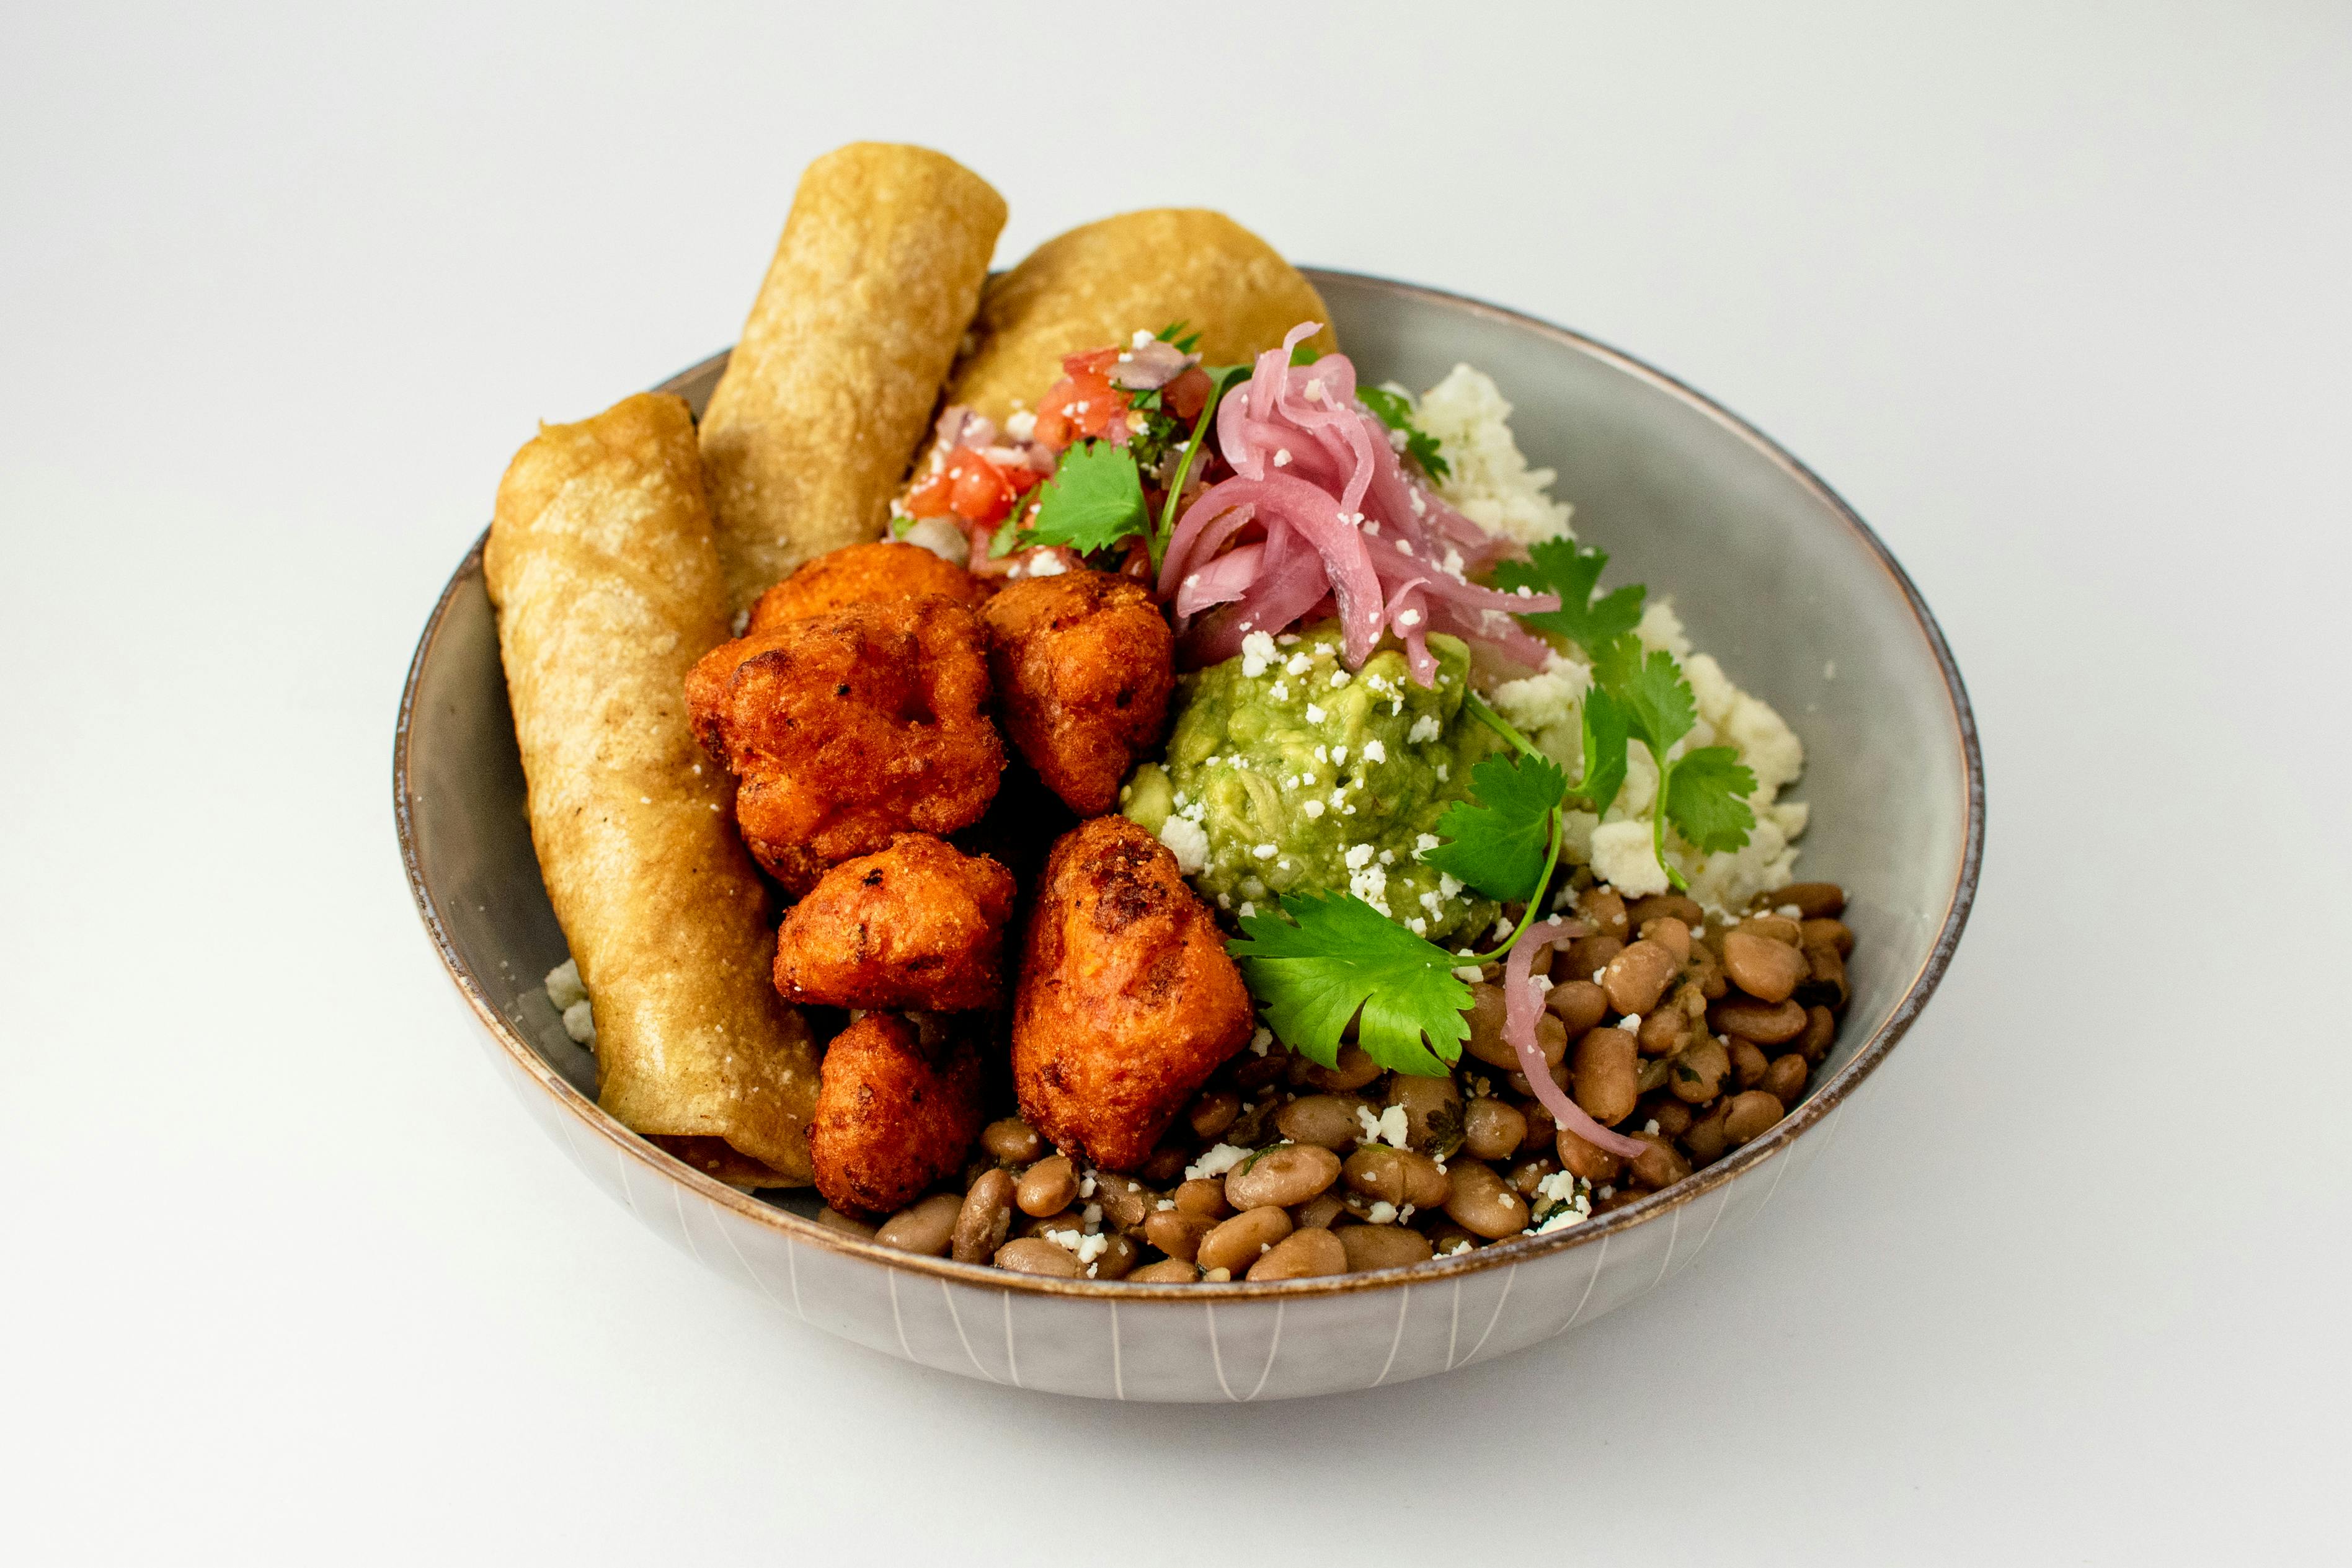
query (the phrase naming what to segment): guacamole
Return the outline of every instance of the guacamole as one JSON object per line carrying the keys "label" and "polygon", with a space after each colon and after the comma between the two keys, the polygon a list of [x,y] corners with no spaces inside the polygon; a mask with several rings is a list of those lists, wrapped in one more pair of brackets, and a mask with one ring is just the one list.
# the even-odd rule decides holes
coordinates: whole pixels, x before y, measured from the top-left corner
{"label": "guacamole", "polygon": [[1272,893],[1349,892],[1433,942],[1477,938],[1496,919],[1496,905],[1419,859],[1438,843],[1435,824],[1452,802],[1468,798],[1468,767],[1492,748],[1486,729],[1462,712],[1469,651],[1458,639],[1433,634],[1427,643],[1439,666],[1432,687],[1413,682],[1402,651],[1383,648],[1353,673],[1341,662],[1339,629],[1328,622],[1297,634],[1252,634],[1241,655],[1181,678],[1165,762],[1140,767],[1121,793],[1121,811],[1169,844],[1195,886],[1222,910],[1247,915]]}

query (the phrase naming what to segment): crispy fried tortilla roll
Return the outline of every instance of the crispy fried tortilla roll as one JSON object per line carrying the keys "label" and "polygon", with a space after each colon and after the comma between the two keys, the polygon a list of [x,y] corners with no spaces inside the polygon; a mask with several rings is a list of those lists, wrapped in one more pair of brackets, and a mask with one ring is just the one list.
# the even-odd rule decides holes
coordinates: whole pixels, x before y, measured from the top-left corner
{"label": "crispy fried tortilla roll", "polygon": [[1000,423],[1019,406],[1031,406],[1061,375],[1061,356],[1127,341],[1135,329],[1155,330],[1180,320],[1202,333],[1200,348],[1209,364],[1234,364],[1279,344],[1289,329],[1307,319],[1326,324],[1309,344],[1324,351],[1337,347],[1326,305],[1309,282],[1260,238],[1221,214],[1205,210],[1161,209],[1123,214],[1082,226],[1046,242],[985,290],[974,329],[977,349],[955,370],[949,398]]}
{"label": "crispy fried tortilla roll", "polygon": [[1007,208],[993,188],[945,155],[917,147],[857,142],[820,158],[804,172],[769,272],[702,422],[701,439],[730,612],[748,608],[764,590],[814,555],[880,537],[894,491],[933,413],[938,394],[971,317]]}
{"label": "crispy fried tortilla roll", "polygon": [[[817,1052],[801,1015],[780,1001],[769,979],[774,951],[765,891],[732,827],[730,779],[703,756],[689,730],[681,685],[689,666],[725,636],[724,598],[690,413],[677,398],[642,393],[584,423],[546,427],[517,455],[501,483],[484,563],[527,781],[530,826],[546,887],[593,1004],[600,1103],[615,1118],[740,1186],[805,1185],[812,1177],[805,1131],[818,1089]],[[725,1160],[707,1139],[720,1141],[742,1158]]]}

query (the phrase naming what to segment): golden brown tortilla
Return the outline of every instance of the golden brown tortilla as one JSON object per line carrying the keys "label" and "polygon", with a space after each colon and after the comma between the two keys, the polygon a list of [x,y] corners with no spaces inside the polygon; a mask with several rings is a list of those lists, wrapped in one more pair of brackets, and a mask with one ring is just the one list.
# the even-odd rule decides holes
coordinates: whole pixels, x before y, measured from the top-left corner
{"label": "golden brown tortilla", "polygon": [[938,394],[972,315],[1007,209],[989,184],[943,154],[916,147],[857,142],[817,159],[803,174],[771,267],[701,423],[701,442],[730,612],[747,609],[761,592],[813,556],[880,537],[891,497],[933,414]]}
{"label": "golden brown tortilla", "polygon": [[626,1126],[657,1139],[719,1139],[744,1159],[718,1162],[721,1177],[743,1186],[806,1185],[812,1177],[805,1132],[818,1087],[817,1055],[806,1024],[772,988],[774,940],[766,892],[734,830],[728,775],[701,753],[689,730],[681,686],[688,668],[725,636],[727,613],[692,420],[681,399],[640,393],[583,423],[546,427],[517,454],[500,486],[484,563],[527,782],[530,823],[548,894],[591,996],[601,1105]]}
{"label": "golden brown tortilla", "polygon": [[1193,209],[1160,209],[1128,214],[1084,225],[1046,242],[985,289],[973,331],[977,347],[955,370],[947,397],[1000,423],[1018,407],[1031,407],[1060,376],[1063,355],[1128,342],[1133,333],[1181,321],[1202,335],[1199,348],[1208,364],[1235,364],[1280,343],[1288,329],[1305,320],[1324,324],[1309,343],[1323,352],[1337,348],[1326,305],[1310,283],[1266,243],[1220,213]]}

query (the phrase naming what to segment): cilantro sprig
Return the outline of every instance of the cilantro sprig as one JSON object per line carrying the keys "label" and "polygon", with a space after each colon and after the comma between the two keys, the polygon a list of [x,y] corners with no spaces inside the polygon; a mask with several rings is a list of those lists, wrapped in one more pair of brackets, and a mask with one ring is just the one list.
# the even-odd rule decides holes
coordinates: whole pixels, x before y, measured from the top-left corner
{"label": "cilantro sprig", "polygon": [[1052,477],[1045,481],[1037,511],[1020,543],[1038,546],[1065,545],[1082,555],[1107,549],[1148,525],[1147,508],[1134,456],[1107,441],[1088,441],[1064,453]]}
{"label": "cilantro sprig", "polygon": [[[1664,852],[1667,827],[1703,852],[1732,852],[1747,844],[1755,825],[1748,800],[1757,779],[1731,747],[1706,747],[1675,757],[1672,749],[1696,728],[1696,695],[1675,658],[1664,650],[1644,650],[1636,636],[1645,590],[1634,584],[1595,597],[1607,553],[1562,539],[1538,544],[1528,563],[1507,563],[1496,571],[1497,585],[1558,594],[1559,610],[1524,614],[1526,622],[1576,642],[1591,661],[1592,687],[1586,695],[1582,716],[1584,777],[1568,789],[1597,815],[1605,814],[1623,786],[1630,742],[1643,742],[1660,774],[1652,819],[1654,851],[1672,886],[1683,890],[1688,883]],[[1473,712],[1493,727],[1501,721],[1475,698]],[[1499,730],[1525,755],[1534,749],[1504,725]]]}
{"label": "cilantro sprig", "polygon": [[1283,895],[1280,914],[1253,913],[1240,917],[1244,937],[1228,945],[1275,1034],[1290,1047],[1326,1067],[1336,1066],[1341,1035],[1351,1019],[1357,1022],[1358,1043],[1382,1067],[1420,1076],[1444,1076],[1469,1034],[1464,1012],[1472,1003],[1468,988],[1453,971],[1463,961],[1412,933],[1352,894]]}
{"label": "cilantro sprig", "polygon": [[1406,438],[1405,452],[1431,478],[1443,481],[1450,476],[1450,465],[1442,455],[1439,441],[1414,423],[1412,404],[1406,396],[1381,387],[1358,387],[1357,396],[1390,430],[1402,433]]}

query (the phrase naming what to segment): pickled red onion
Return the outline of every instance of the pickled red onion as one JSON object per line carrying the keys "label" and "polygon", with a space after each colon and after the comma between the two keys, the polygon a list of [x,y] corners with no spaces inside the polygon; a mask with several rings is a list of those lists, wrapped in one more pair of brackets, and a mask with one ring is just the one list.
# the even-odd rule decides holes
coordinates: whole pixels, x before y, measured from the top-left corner
{"label": "pickled red onion", "polygon": [[[1231,656],[1249,632],[1280,632],[1325,602],[1341,622],[1344,658],[1359,667],[1385,633],[1402,641],[1414,680],[1427,685],[1436,670],[1424,641],[1431,631],[1452,632],[1512,664],[1538,669],[1550,650],[1513,619],[1513,614],[1558,609],[1557,597],[1508,595],[1468,582],[1466,573],[1490,565],[1510,549],[1510,540],[1486,532],[1402,467],[1387,427],[1357,402],[1355,367],[1344,354],[1326,355],[1307,367],[1291,366],[1290,350],[1318,327],[1303,322],[1256,361],[1251,379],[1226,395],[1214,413],[1217,439],[1234,476],[1205,488],[1180,517],[1163,559],[1158,593],[1174,605],[1189,656],[1205,663]],[[1249,567],[1212,571],[1228,549],[1234,553],[1263,545]],[[1185,627],[1195,612],[1214,610],[1199,627]]]}
{"label": "pickled red onion", "polygon": [[1604,1127],[1585,1112],[1554,1082],[1538,1047],[1535,1030],[1538,1007],[1535,1001],[1530,974],[1533,956],[1549,945],[1585,934],[1584,925],[1556,916],[1530,925],[1511,947],[1507,959],[1504,985],[1506,1010],[1503,1038],[1516,1051],[1522,1071],[1538,1100],[1552,1113],[1556,1123],[1603,1151],[1629,1160],[1641,1155],[1648,1145]]}

